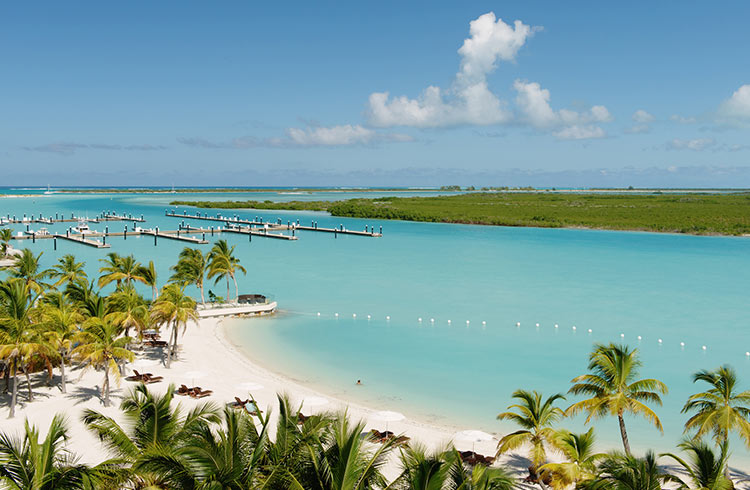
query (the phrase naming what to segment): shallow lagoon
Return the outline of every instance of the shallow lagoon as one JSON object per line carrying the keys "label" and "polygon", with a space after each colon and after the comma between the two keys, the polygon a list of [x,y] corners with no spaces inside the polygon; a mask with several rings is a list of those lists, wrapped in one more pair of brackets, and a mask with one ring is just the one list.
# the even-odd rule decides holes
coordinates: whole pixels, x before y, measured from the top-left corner
{"label": "shallow lagoon", "polygon": [[[506,429],[493,419],[510,401],[512,390],[521,387],[549,392],[566,391],[573,376],[583,373],[592,342],[623,341],[642,350],[645,376],[660,378],[671,387],[664,406],[657,411],[666,427],[664,436],[639,421],[627,420],[633,445],[669,449],[679,437],[685,417],[678,412],[693,388],[689,375],[696,370],[731,363],[750,386],[750,360],[744,355],[750,348],[747,292],[750,288],[750,239],[596,231],[490,227],[400,222],[376,222],[328,217],[320,213],[224,211],[248,217],[317,220],[321,226],[343,225],[352,229],[364,229],[365,224],[384,227],[384,238],[375,239],[300,232],[300,241],[290,242],[228,235],[249,274],[239,279],[241,291],[273,294],[284,311],[271,319],[231,321],[230,334],[254,359],[273,370],[309,382],[330,393],[381,408],[404,411],[411,417],[464,427],[498,431]],[[40,211],[46,216],[59,212],[93,216],[105,208],[147,217],[145,227],[176,228],[178,220],[162,216],[167,202],[173,199],[206,199],[207,195],[115,195],[58,195],[0,199],[0,215]],[[113,252],[134,253],[140,261],[154,260],[163,280],[184,244],[161,239],[155,248],[151,237],[109,238]],[[95,274],[98,260],[108,252],[61,241],[54,253],[51,240],[40,240],[29,247],[44,252],[45,265],[51,265],[59,254],[74,253]],[[615,420],[599,421],[600,439],[613,446],[619,443]],[[297,199],[301,196],[270,194],[221,195],[225,199]],[[210,288],[222,296],[227,288],[222,284]],[[109,230],[120,231],[124,224],[113,223]],[[47,227],[59,231],[70,224]],[[736,457],[746,453],[735,446]],[[364,386],[353,385],[361,377]]]}

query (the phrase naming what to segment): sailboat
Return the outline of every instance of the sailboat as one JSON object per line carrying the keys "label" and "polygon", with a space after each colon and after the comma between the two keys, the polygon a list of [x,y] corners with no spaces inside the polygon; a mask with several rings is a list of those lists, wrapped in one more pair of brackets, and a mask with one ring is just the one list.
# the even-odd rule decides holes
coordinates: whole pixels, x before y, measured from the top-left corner
{"label": "sailboat", "polygon": [[50,195],[54,193],[55,192],[51,191],[49,184],[48,185],[47,190],[42,194],[46,195]]}

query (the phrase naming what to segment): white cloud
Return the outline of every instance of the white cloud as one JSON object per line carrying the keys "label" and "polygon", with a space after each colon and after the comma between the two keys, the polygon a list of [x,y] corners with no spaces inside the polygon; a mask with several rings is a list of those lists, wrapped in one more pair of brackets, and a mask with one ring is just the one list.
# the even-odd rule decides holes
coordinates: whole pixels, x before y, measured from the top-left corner
{"label": "white cloud", "polygon": [[750,84],[745,84],[732,94],[732,96],[721,104],[718,111],[719,118],[725,122],[750,122]]}
{"label": "white cloud", "polygon": [[688,117],[677,115],[675,114],[670,117],[671,120],[678,123],[683,124],[693,124],[697,122],[697,119],[694,117]]}
{"label": "white cloud", "polygon": [[403,96],[391,98],[388,92],[377,92],[370,95],[368,117],[370,124],[377,127],[407,126],[420,127],[439,127],[463,125],[488,125],[508,122],[512,115],[503,102],[487,87],[487,75],[496,69],[498,60],[512,61],[526,41],[536,30],[518,20],[512,26],[495,17],[491,11],[470,22],[470,37],[465,40],[458,52],[461,57],[460,69],[451,88],[444,90],[436,86],[429,86],[416,100]]}
{"label": "white cloud", "polygon": [[695,139],[674,139],[666,144],[666,149],[671,150],[681,150],[702,151],[713,147],[716,145],[716,141],[711,138],[697,138]]}
{"label": "white cloud", "polygon": [[643,109],[639,109],[631,116],[632,120],[637,123],[646,124],[654,121],[655,117]]}
{"label": "white cloud", "polygon": [[288,128],[284,137],[259,138],[252,136],[237,137],[225,142],[210,141],[199,137],[178,138],[179,142],[188,146],[211,149],[244,149],[265,147],[269,148],[322,147],[337,147],[372,144],[384,142],[402,142],[413,141],[412,137],[406,134],[381,132],[358,125],[338,125],[329,127],[314,125],[310,125],[304,128]]}
{"label": "white cloud", "polygon": [[554,111],[550,105],[550,92],[546,89],[542,89],[539,83],[516,80],[513,87],[517,92],[516,102],[519,112],[519,119],[539,129],[546,129],[564,126],[574,126],[582,124],[612,121],[612,117],[605,106],[594,106],[590,110],[581,112],[565,109]]}
{"label": "white cloud", "polygon": [[594,139],[602,138],[606,137],[606,133],[604,129],[600,127],[592,125],[581,126],[576,125],[565,127],[555,132],[554,133],[557,138],[563,140],[571,140]]}

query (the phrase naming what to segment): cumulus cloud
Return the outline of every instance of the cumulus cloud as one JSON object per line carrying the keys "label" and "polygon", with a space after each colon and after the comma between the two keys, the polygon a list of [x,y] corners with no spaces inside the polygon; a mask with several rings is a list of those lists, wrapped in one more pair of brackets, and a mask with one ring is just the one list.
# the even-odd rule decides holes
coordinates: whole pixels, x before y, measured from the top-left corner
{"label": "cumulus cloud", "polygon": [[654,116],[642,109],[638,109],[640,110],[635,111],[631,118],[635,124],[632,126],[625,129],[625,132],[631,134],[639,134],[646,133],[650,132],[651,128],[650,123],[654,121]]}
{"label": "cumulus cloud", "polygon": [[582,126],[575,125],[566,127],[555,132],[554,133],[557,138],[563,140],[573,140],[594,139],[606,137],[606,133],[603,128],[592,125]]}
{"label": "cumulus cloud", "polygon": [[57,142],[55,143],[50,143],[38,146],[26,146],[21,148],[27,151],[32,151],[54,153],[61,155],[71,155],[82,149],[102,150],[137,151],[155,151],[168,149],[166,146],[146,144],[138,145],[102,144],[91,144],[71,142]]}
{"label": "cumulus cloud", "polygon": [[701,151],[712,148],[716,145],[716,141],[711,138],[680,139],[676,138],[668,142],[665,146],[666,149],[671,150],[682,150]]}
{"label": "cumulus cloud", "polygon": [[733,93],[731,97],[723,102],[720,106],[718,112],[719,119],[723,122],[728,123],[750,123],[750,84],[745,84]]}
{"label": "cumulus cloud", "polygon": [[249,136],[241,137],[222,142],[211,141],[198,137],[188,137],[178,138],[178,142],[193,147],[212,149],[241,149],[265,147],[270,148],[325,147],[338,147],[373,144],[385,142],[402,142],[413,141],[412,137],[406,134],[381,132],[358,125],[339,125],[327,127],[325,126],[311,125],[304,128],[288,128],[283,137],[260,138]]}
{"label": "cumulus cloud", "polygon": [[490,12],[470,22],[470,37],[465,40],[458,52],[461,57],[460,68],[450,89],[444,90],[436,86],[428,86],[418,98],[412,99],[405,96],[393,97],[387,92],[376,92],[369,96],[368,122],[376,127],[408,126],[426,128],[465,125],[488,125],[508,122],[512,116],[505,103],[489,90],[486,77],[497,68],[498,61],[513,61],[526,40],[537,30],[517,20],[510,26]]}
{"label": "cumulus cloud", "polygon": [[[607,122],[612,120],[612,116],[605,106],[594,106],[589,110],[581,112],[565,109],[555,111],[550,105],[550,92],[546,89],[541,88],[540,83],[516,80],[513,87],[517,92],[516,103],[519,114],[519,119],[539,129],[550,129],[563,126],[571,128],[584,124]],[[570,132],[580,132],[578,129]]]}
{"label": "cumulus cloud", "polygon": [[694,117],[687,117],[675,114],[670,117],[670,120],[681,124],[693,124],[697,122],[697,119]]}

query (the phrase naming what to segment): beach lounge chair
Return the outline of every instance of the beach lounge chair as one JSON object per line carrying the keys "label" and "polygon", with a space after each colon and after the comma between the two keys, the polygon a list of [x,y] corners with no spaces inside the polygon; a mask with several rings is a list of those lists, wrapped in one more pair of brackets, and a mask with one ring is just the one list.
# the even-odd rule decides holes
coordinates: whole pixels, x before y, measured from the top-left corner
{"label": "beach lounge chair", "polygon": [[176,394],[184,396],[190,395],[190,394],[192,390],[187,387],[187,386],[183,384],[177,389]]}
{"label": "beach lounge chair", "polygon": [[297,413],[298,425],[300,425],[304,424],[304,422],[310,418],[310,416],[306,416],[300,412]]}
{"label": "beach lounge chair", "polygon": [[193,393],[192,397],[197,399],[206,397],[211,396],[213,392],[210,390],[201,390],[200,388],[196,388],[194,392]]}
{"label": "beach lounge chair", "polygon": [[234,396],[235,402],[231,402],[230,405],[234,408],[241,409],[245,409],[246,406],[249,401],[250,403],[250,399],[248,399],[244,401],[240,399],[241,398]]}
{"label": "beach lounge chair", "polygon": [[160,382],[163,380],[163,376],[154,376],[149,373],[147,374],[142,375],[142,382],[146,384],[152,384]]}
{"label": "beach lounge chair", "polygon": [[489,466],[493,464],[495,460],[495,457],[486,456],[476,453],[472,451],[464,451],[460,453],[462,461],[467,464],[473,466],[479,464]]}

